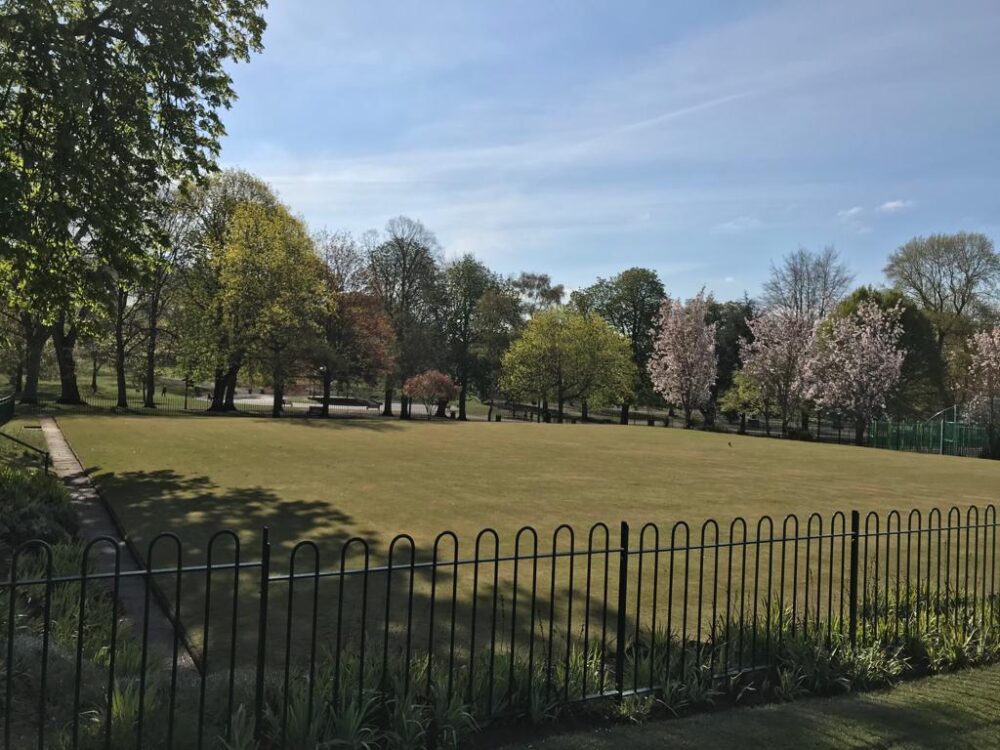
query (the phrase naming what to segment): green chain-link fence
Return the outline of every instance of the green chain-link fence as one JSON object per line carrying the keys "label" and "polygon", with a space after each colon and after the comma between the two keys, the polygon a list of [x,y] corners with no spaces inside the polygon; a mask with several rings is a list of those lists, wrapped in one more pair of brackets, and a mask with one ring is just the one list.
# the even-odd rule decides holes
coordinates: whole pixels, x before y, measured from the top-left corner
{"label": "green chain-link fence", "polygon": [[870,426],[869,443],[872,447],[912,452],[918,452],[965,456],[981,456],[987,452],[989,444],[988,430],[985,426],[951,421],[934,420],[927,422],[907,422],[873,421]]}

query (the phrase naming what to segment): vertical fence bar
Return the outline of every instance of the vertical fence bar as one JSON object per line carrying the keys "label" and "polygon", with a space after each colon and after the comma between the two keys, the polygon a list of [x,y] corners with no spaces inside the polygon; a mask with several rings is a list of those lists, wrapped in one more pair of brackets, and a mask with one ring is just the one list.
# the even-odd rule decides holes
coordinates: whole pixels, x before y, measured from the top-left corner
{"label": "vertical fence bar", "polygon": [[268,608],[269,592],[270,556],[269,528],[265,526],[262,531],[261,562],[259,585],[259,611],[255,682],[255,698],[254,739],[260,739],[263,731],[265,700],[265,686],[267,643]]}
{"label": "vertical fence bar", "polygon": [[860,513],[856,510],[851,510],[851,519],[850,567],[849,572],[850,577],[849,592],[849,635],[851,646],[855,647],[857,643],[858,570],[859,552]]}
{"label": "vertical fence bar", "polygon": [[619,579],[616,646],[616,692],[620,701],[624,696],[625,641],[627,624],[626,610],[627,604],[627,574],[629,539],[629,528],[628,523],[622,520],[620,530]]}

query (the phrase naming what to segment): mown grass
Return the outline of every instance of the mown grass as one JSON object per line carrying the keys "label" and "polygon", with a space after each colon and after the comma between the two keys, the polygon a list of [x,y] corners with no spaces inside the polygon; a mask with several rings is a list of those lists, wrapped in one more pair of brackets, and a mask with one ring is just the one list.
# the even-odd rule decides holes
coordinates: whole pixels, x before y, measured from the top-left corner
{"label": "mown grass", "polygon": [[533,525],[545,539],[562,522],[582,530],[594,523],[699,521],[797,513],[944,507],[994,503],[1000,478],[999,462],[646,427],[362,420],[298,421],[289,420],[83,415],[59,416],[63,431],[132,536],[141,541],[162,530],[182,528],[185,538],[197,544],[220,527],[234,528],[249,545],[258,542],[261,527],[267,523],[279,548],[306,536],[320,542],[323,553],[350,535],[362,535],[384,544],[397,533],[408,532],[424,547],[443,529],[453,529],[467,545],[482,527],[495,527],[506,542],[523,525]]}
{"label": "mown grass", "polygon": [[538,748],[542,750],[604,750],[626,747],[638,750],[669,748],[811,748],[837,750],[854,748],[1000,748],[1000,665],[937,676],[902,685],[890,691],[822,699],[701,715],[679,721],[652,721],[640,726],[620,726],[501,745],[505,748]]}

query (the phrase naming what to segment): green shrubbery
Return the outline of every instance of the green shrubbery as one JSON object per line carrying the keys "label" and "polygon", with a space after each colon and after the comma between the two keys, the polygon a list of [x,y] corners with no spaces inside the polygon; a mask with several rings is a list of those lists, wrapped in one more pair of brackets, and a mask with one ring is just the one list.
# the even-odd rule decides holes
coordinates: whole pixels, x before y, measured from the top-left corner
{"label": "green shrubbery", "polygon": [[52,544],[67,543],[75,537],[78,526],[67,492],[58,478],[40,472],[0,465],[0,550],[7,548],[3,558],[9,558],[9,551],[27,540],[40,539]]}

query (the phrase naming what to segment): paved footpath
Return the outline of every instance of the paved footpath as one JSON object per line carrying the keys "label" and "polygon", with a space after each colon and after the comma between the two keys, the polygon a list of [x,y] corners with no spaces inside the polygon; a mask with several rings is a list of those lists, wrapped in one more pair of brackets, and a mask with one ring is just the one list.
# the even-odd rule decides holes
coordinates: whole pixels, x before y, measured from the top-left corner
{"label": "paved footpath", "polygon": [[[72,502],[80,523],[80,539],[85,543],[101,537],[109,537],[117,541],[116,548],[107,542],[95,544],[90,553],[94,572],[113,572],[115,567],[115,548],[119,551],[121,572],[144,570],[124,542],[110,514],[76,455],[66,440],[54,417],[41,417],[41,428],[47,443],[54,471],[63,481],[70,493]],[[127,576],[120,579],[119,602],[124,614],[131,623],[134,638],[141,638],[145,608],[146,582],[142,576]],[[150,599],[149,643],[150,654],[156,653],[167,659],[172,654],[174,639],[174,627],[154,595]],[[183,668],[194,668],[194,663],[182,642],[179,646],[178,664]],[[113,579],[102,579],[110,588]]]}

